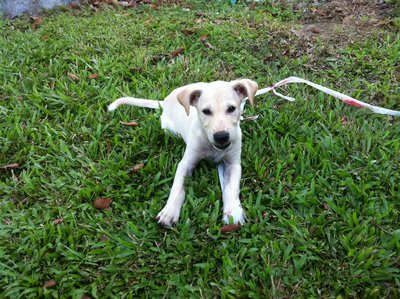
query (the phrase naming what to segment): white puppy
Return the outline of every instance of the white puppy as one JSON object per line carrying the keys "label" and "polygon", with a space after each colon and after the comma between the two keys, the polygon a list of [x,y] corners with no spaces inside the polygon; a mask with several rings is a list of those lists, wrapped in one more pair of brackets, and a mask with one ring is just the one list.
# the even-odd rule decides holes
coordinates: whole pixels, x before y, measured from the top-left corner
{"label": "white puppy", "polygon": [[166,129],[182,137],[186,144],[185,153],[177,168],[174,180],[167,203],[157,216],[158,222],[165,226],[170,226],[177,222],[185,198],[184,181],[185,177],[189,176],[196,165],[202,158],[208,158],[217,163],[221,163],[218,169],[223,190],[223,220],[228,224],[230,219],[235,223],[244,223],[244,213],[239,199],[241,170],[241,146],[242,136],[240,126],[240,119],[244,102],[248,97],[250,104],[254,105],[254,98],[258,87],[256,82],[248,79],[242,79],[229,82],[219,81],[208,83],[196,83],[184,86],[176,89],[162,101],[158,101],[126,97],[118,99],[108,106],[108,110],[113,111],[120,105],[125,104],[149,108],[162,108],[161,124],[162,128]]}

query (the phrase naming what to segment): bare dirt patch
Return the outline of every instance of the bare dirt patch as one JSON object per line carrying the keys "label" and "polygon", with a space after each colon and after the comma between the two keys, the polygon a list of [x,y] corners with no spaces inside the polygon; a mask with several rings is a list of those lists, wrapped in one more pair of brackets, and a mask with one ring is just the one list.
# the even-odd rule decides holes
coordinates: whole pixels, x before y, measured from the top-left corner
{"label": "bare dirt patch", "polygon": [[312,39],[319,38],[326,40],[334,40],[342,45],[363,40],[372,34],[378,34],[391,24],[390,15],[393,9],[382,1],[370,0],[336,0],[332,1],[315,2],[311,4],[306,4],[302,3],[294,5],[295,9],[304,11],[304,18],[298,28],[293,28],[292,31],[298,38]]}

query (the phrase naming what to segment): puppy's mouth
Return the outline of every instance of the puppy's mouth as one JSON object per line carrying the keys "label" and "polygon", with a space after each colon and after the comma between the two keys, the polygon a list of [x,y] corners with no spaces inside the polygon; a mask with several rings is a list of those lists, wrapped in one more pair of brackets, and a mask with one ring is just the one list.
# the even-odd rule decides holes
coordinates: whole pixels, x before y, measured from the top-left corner
{"label": "puppy's mouth", "polygon": [[218,150],[224,150],[230,146],[231,144],[231,142],[227,142],[229,143],[226,143],[222,145],[223,144],[218,144],[214,143],[212,144],[214,148],[216,148]]}

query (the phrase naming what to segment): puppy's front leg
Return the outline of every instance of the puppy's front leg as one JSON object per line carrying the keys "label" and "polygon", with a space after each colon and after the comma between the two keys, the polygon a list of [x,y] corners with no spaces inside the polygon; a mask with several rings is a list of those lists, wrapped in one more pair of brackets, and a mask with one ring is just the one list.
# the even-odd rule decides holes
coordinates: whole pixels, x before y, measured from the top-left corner
{"label": "puppy's front leg", "polygon": [[238,222],[242,224],[244,223],[244,212],[241,205],[239,197],[240,190],[241,168],[240,162],[231,164],[227,163],[225,165],[224,178],[223,201],[223,210],[224,214],[223,219],[225,223],[229,223],[229,218],[232,217],[234,223],[237,224]]}
{"label": "puppy's front leg", "polygon": [[184,183],[185,177],[190,175],[192,171],[198,162],[199,159],[186,149],[184,156],[178,165],[169,197],[165,206],[159,213],[156,218],[159,224],[166,226],[172,226],[172,224],[176,223],[179,217],[181,208],[183,204],[185,197]]}

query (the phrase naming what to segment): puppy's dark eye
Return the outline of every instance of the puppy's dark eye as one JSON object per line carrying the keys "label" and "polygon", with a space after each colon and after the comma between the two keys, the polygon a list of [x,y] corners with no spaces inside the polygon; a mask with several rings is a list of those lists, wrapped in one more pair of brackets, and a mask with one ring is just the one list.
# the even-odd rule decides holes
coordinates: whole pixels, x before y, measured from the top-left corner
{"label": "puppy's dark eye", "polygon": [[212,114],[210,110],[210,109],[207,108],[202,111],[203,113],[203,114],[207,115],[211,115]]}
{"label": "puppy's dark eye", "polygon": [[236,107],[234,106],[229,106],[227,112],[229,113],[233,113],[236,109]]}

